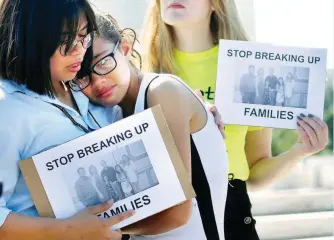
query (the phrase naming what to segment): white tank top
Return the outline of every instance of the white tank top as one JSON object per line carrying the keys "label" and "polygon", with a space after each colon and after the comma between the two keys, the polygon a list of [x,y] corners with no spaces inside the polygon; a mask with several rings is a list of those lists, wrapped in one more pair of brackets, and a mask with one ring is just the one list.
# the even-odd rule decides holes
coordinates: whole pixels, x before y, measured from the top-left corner
{"label": "white tank top", "polygon": [[[212,114],[207,108],[202,100],[194,94],[198,98],[205,108],[208,117],[206,125],[198,132],[191,134],[192,143],[191,147],[192,163],[192,181],[197,197],[192,199],[193,206],[192,209],[192,214],[188,222],[183,226],[165,233],[156,235],[132,235],[130,239],[137,240],[145,240],[149,239],[160,240],[224,240],[224,212],[227,193],[228,177],[228,158],[224,140],[215,122]],[[136,103],[135,109],[135,113],[141,112],[147,108],[146,97],[147,90],[150,84],[154,80],[159,82],[159,78],[168,78],[172,81],[179,81],[187,88],[192,91],[185,83],[174,75],[166,74],[150,74],[145,75],[142,81]]]}

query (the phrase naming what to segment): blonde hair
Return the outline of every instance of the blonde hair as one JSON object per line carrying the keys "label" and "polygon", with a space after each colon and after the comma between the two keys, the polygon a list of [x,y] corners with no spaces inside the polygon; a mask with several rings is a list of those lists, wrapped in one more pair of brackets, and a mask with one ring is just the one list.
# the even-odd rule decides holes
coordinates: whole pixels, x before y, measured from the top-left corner
{"label": "blonde hair", "polygon": [[[153,2],[148,11],[146,17],[143,29],[142,39],[141,41],[144,46],[144,64],[143,66],[145,71],[154,72],[160,72],[175,73],[176,69],[174,62],[173,51],[175,47],[175,37],[172,26],[167,25],[163,20],[161,16],[160,5],[160,0],[152,0]],[[219,43],[219,39],[240,40],[246,41],[248,38],[240,20],[237,8],[234,0],[211,0],[211,4],[214,10],[211,16],[210,27],[215,45]]]}

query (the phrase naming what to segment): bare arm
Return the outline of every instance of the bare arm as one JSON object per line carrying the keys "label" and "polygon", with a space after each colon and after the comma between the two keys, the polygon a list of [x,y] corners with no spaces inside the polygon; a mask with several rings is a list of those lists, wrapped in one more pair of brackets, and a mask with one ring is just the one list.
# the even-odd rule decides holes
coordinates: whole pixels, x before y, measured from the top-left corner
{"label": "bare arm", "polygon": [[328,143],[328,127],[323,121],[316,117],[303,117],[302,120],[298,120],[299,125],[297,130],[299,134],[299,138],[294,146],[290,150],[275,157],[272,157],[271,152],[272,129],[264,129],[256,131],[248,132],[246,139],[246,143],[245,150],[250,169],[250,175],[247,184],[250,190],[257,190],[265,187],[288,174],[300,161],[324,149]]}
{"label": "bare arm", "polygon": [[111,207],[112,203],[105,203],[90,207],[83,211],[75,215],[71,218],[62,220],[51,218],[30,217],[12,212],[8,215],[4,223],[0,228],[0,240],[16,240],[20,239],[29,240],[65,240],[63,239],[72,240],[91,240],[118,239],[122,236],[119,232],[110,230],[111,226],[116,224],[128,217],[132,216],[134,212],[129,212],[123,213],[113,218],[107,219],[98,218],[96,214],[105,211]]}
{"label": "bare arm", "polygon": [[259,190],[271,184],[288,173],[299,161],[303,159],[303,157],[299,157],[294,151],[287,152],[275,157],[272,157],[271,149],[272,135],[272,129],[267,128],[259,130],[253,131],[247,133],[245,149],[248,162],[250,169],[250,175],[247,181],[248,189],[252,191]]}
{"label": "bare arm", "polygon": [[[185,167],[189,175],[189,179],[191,179],[191,158],[190,133],[199,127],[198,122],[201,122],[202,115],[198,118],[197,113],[203,113],[204,118],[206,119],[204,108],[200,104],[197,98],[180,83],[175,81],[170,82],[162,79],[151,84],[148,94],[148,106],[151,107],[160,104],[167,121]],[[122,230],[123,232],[132,234],[145,235],[153,235],[170,231],[185,224],[191,216],[192,207],[190,199],[182,204],[171,208],[134,224]]]}
{"label": "bare arm", "polygon": [[8,216],[4,224],[0,229],[0,239],[5,240],[15,240],[19,239],[34,240],[50,239],[59,240],[65,237],[66,228],[60,220],[53,219],[49,218],[36,218],[25,216],[11,212]]}

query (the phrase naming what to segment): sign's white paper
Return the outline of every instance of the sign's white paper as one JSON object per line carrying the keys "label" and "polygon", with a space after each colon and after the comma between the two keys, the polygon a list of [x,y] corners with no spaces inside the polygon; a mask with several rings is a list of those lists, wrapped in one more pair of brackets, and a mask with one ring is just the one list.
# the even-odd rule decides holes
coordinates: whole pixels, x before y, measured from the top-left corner
{"label": "sign's white paper", "polygon": [[277,128],[296,129],[297,125],[297,116],[303,113],[306,117],[309,113],[322,119],[323,115],[326,72],[327,49],[322,49],[279,46],[270,44],[242,41],[220,40],[215,99],[215,103],[222,116],[223,122],[227,124],[233,124],[253,126],[260,126]]}
{"label": "sign's white paper", "polygon": [[67,218],[88,206],[112,199],[115,201],[113,207],[99,216],[104,217],[111,217],[124,211],[134,209],[136,214],[123,222],[114,226],[114,228],[120,228],[158,212],[183,202],[186,198],[161,135],[153,114],[149,109],[133,116],[42,153],[34,156],[33,160],[53,210],[56,218]]}

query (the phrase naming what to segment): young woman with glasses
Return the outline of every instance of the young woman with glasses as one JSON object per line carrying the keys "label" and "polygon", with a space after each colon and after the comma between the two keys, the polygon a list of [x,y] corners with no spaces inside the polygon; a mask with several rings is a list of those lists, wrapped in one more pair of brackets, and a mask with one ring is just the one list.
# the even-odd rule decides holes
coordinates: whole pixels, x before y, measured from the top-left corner
{"label": "young woman with glasses", "polygon": [[4,190],[0,200],[0,240],[15,240],[19,239],[34,240],[50,239],[87,240],[118,239],[122,235],[117,231],[112,231],[110,227],[133,213],[129,212],[110,219],[100,219],[95,215],[111,207],[111,203],[92,206],[68,219],[55,219],[38,217],[38,214],[18,166],[18,162],[53,147],[78,137],[92,130],[105,126],[115,120],[115,113],[113,108],[105,108],[90,104],[88,99],[81,93],[71,93],[65,83],[74,78],[80,69],[85,53],[92,43],[93,32],[96,28],[95,17],[94,13],[86,0],[2,0],[0,8],[0,109],[1,113],[0,122],[0,174],[4,184]]}
{"label": "young woman with glasses", "polygon": [[148,73],[144,74],[137,69],[133,60],[133,44],[135,40],[135,35],[132,31],[133,38],[119,30],[116,22],[112,17],[99,15],[97,19],[99,35],[94,38],[91,68],[83,70],[88,76],[70,81],[69,86],[76,91],[82,91],[92,102],[105,106],[113,106],[117,104],[123,109],[124,118],[159,104],[162,109],[184,164],[197,195],[194,199],[185,202],[134,224],[121,230],[125,233],[131,234],[134,239],[171,239],[175,240],[194,239],[223,239],[223,217],[227,186],[227,153],[223,147],[224,139],[215,122],[212,115],[198,96],[184,83],[178,78],[172,75]]}

